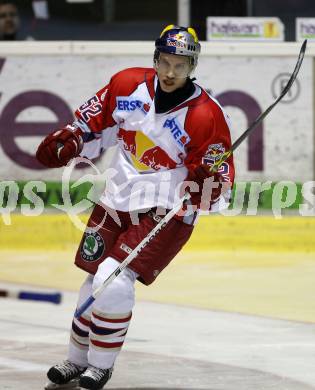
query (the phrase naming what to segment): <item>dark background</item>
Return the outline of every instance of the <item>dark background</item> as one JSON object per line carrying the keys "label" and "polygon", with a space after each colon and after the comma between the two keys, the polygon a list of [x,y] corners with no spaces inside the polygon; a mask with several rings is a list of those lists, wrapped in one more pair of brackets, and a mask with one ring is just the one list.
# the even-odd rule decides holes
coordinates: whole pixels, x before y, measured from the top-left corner
{"label": "dark background", "polygon": [[[156,38],[164,26],[177,21],[177,0],[96,0],[92,3],[76,4],[67,3],[66,0],[48,0],[50,19],[46,21],[34,19],[31,0],[14,0],[20,10],[22,25],[20,36],[21,40],[30,35],[37,40],[152,40]],[[191,25],[195,27],[201,40],[206,40],[206,16],[278,16],[286,26],[286,40],[295,40],[295,17],[310,17],[315,16],[315,0],[191,0]],[[108,7],[109,3],[113,4],[112,13]]]}

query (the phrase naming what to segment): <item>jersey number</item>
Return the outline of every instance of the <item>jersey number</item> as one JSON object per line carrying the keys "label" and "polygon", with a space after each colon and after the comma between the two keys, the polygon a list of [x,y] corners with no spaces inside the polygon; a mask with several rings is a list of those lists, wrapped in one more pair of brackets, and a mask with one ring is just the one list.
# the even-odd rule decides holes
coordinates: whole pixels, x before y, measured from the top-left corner
{"label": "jersey number", "polygon": [[[219,167],[218,172],[219,173],[220,173],[225,180],[225,181],[229,181],[229,165],[227,162],[223,162],[221,166]],[[211,158],[205,157],[203,157],[202,162],[204,164],[211,166],[214,164],[215,160]]]}
{"label": "jersey number", "polygon": [[79,111],[80,111],[82,116],[86,123],[87,122],[91,119],[91,117],[98,115],[102,110],[102,106],[97,95],[96,95],[91,98],[85,103],[79,107]]}

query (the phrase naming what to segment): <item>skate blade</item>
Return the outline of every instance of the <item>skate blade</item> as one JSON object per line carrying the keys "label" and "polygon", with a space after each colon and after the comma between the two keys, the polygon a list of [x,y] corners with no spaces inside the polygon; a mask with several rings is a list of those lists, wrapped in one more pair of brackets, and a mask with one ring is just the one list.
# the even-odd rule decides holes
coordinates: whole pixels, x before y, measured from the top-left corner
{"label": "skate blade", "polygon": [[59,385],[52,382],[47,383],[44,389],[47,390],[66,390],[70,389],[75,390],[80,390],[79,383],[79,379],[74,379],[69,382],[68,383]]}

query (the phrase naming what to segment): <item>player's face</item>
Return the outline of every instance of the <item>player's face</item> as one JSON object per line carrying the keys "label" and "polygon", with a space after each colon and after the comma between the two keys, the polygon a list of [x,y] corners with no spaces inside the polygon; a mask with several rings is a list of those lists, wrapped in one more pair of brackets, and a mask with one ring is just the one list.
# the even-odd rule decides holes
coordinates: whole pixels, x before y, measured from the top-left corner
{"label": "player's face", "polygon": [[17,30],[19,25],[19,19],[17,9],[14,4],[3,4],[5,5],[0,5],[0,34],[3,35],[10,35],[16,33]]}
{"label": "player's face", "polygon": [[188,57],[184,56],[170,54],[164,53],[160,53],[159,59],[155,62],[155,67],[160,83],[161,89],[165,92],[172,92],[184,85],[189,74],[190,74],[191,68]]}

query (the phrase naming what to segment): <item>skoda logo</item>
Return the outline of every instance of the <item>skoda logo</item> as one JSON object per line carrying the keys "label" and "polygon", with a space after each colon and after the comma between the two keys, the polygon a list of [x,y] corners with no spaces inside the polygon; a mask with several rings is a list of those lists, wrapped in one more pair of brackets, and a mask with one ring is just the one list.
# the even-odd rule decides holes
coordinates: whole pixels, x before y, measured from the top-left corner
{"label": "skoda logo", "polygon": [[80,252],[83,259],[90,262],[95,261],[100,259],[103,253],[105,248],[105,244],[103,239],[101,235],[97,232],[85,232],[83,241]]}

